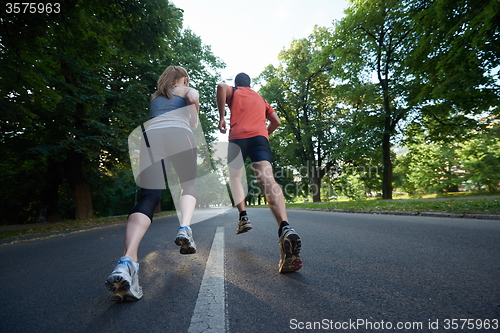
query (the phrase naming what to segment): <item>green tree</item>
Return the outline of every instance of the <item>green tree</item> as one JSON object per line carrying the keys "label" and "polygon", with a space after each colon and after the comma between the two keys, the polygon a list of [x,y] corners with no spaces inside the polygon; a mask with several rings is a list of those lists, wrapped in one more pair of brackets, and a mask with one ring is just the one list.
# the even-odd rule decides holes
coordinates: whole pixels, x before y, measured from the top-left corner
{"label": "green tree", "polygon": [[451,140],[472,133],[471,129],[480,129],[477,115],[499,113],[498,67],[500,63],[500,49],[498,41],[500,34],[500,2],[496,0],[424,0],[415,2],[423,9],[414,17],[418,34],[411,56],[412,62],[410,67],[414,77],[413,99],[422,106],[416,121],[425,128],[429,136],[441,140]]}
{"label": "green tree", "polygon": [[497,122],[496,126],[492,126],[483,132],[479,133],[469,140],[461,144],[461,148],[458,153],[465,173],[465,177],[473,186],[479,190],[484,187],[487,191],[493,192],[498,190],[500,186],[500,136],[498,135],[500,131],[500,126]]}
{"label": "green tree", "polygon": [[293,41],[288,49],[283,49],[278,58],[280,62],[277,68],[270,64],[260,76],[260,80],[265,82],[259,92],[271,103],[282,119],[284,125],[278,128],[271,141],[273,149],[278,150],[282,159],[281,164],[291,166],[302,172],[302,176],[310,180],[314,201],[321,201],[321,180],[329,168],[334,165],[334,161],[332,151],[335,145],[333,126],[334,125],[335,109],[332,97],[332,87],[329,77],[326,72],[330,65],[328,59],[321,58],[321,51],[329,33],[326,28],[318,28],[307,38]]}
{"label": "green tree", "polygon": [[[379,97],[372,101],[379,103],[377,108],[359,108],[359,120],[373,124],[382,146],[383,175],[383,198],[392,198],[392,171],[391,146],[396,134],[407,132],[406,126],[411,122],[418,123],[432,139],[451,141],[474,128],[479,128],[478,115],[498,113],[498,42],[498,1],[462,1],[440,0],[404,1],[352,0],[346,16],[335,28],[329,52],[325,52],[326,56],[335,58],[332,76],[353,87],[352,91],[364,91],[357,88],[372,82],[377,82]],[[362,117],[362,113],[371,115],[371,119]]]}
{"label": "green tree", "polygon": [[399,181],[396,183],[397,187],[411,194],[420,193],[429,193],[456,192],[463,181],[460,172],[462,167],[457,155],[459,148],[457,144],[452,144],[444,142],[421,142],[421,143],[410,145],[408,153],[397,157],[395,165],[395,172]]}
{"label": "green tree", "polygon": [[[91,185],[99,187],[99,179],[105,172],[111,176],[119,174],[118,170],[128,164],[127,137],[131,130],[148,119],[149,96],[154,92],[157,79],[167,65],[182,63],[189,70],[193,68],[192,81],[197,89],[205,90],[217,83],[216,70],[224,64],[190,31],[181,31],[182,11],[169,3],[150,0],[128,1],[108,0],[104,1],[61,1],[61,14],[36,15],[28,14],[8,15],[2,11],[0,22],[0,59],[4,65],[0,68],[1,125],[3,130],[0,140],[2,156],[8,156],[13,164],[6,165],[10,179],[4,186],[14,185],[25,194],[14,207],[30,211],[31,219],[40,206],[48,206],[48,219],[57,219],[61,187],[67,184],[71,190],[75,210],[74,218],[90,217],[94,212]],[[214,110],[214,102],[207,98],[201,101],[204,108],[201,124],[207,124],[210,112]],[[7,203],[14,200],[5,194],[2,198],[2,213],[6,212]],[[2,219],[15,220],[16,213],[6,214],[2,214]],[[37,186],[32,186],[31,179],[37,180]]]}
{"label": "green tree", "polygon": [[[181,12],[173,6],[145,0],[140,2],[100,1],[66,1],[61,3],[61,13],[50,15],[12,15],[2,18],[2,60],[8,69],[1,75],[3,79],[1,88],[5,114],[2,118],[2,122],[11,134],[10,138],[3,137],[5,145],[15,144],[15,140],[30,141],[29,153],[42,155],[46,160],[48,178],[56,182],[46,182],[44,192],[55,194],[59,184],[65,179],[71,188],[75,205],[75,218],[82,218],[94,215],[88,176],[89,171],[110,160],[105,155],[119,157],[118,151],[124,151],[118,141],[123,139],[122,132],[138,117],[128,108],[116,113],[110,105],[120,96],[122,105],[129,103],[140,105],[126,90],[132,86],[137,89],[136,81],[141,81],[144,66],[158,51],[158,46],[165,45],[165,40],[175,38],[181,26]],[[64,178],[55,174],[64,169]],[[51,198],[53,205],[57,201]]]}
{"label": "green tree", "polygon": [[[467,134],[466,139],[460,142],[449,142],[449,140],[433,141],[428,139],[428,135],[422,130],[417,134],[416,130],[412,130],[412,138],[407,140],[408,153],[397,157],[395,171],[398,180],[396,187],[412,194],[419,192],[424,193],[431,193],[447,191],[458,191],[460,187],[473,188],[480,190],[485,189],[492,192],[498,189],[500,182],[500,153],[499,126],[494,117],[490,118],[494,121],[481,131],[473,131]],[[484,123],[489,123],[488,119],[483,119]]]}
{"label": "green tree", "polygon": [[372,81],[378,83],[379,103],[378,107],[369,111],[376,129],[376,133],[380,133],[381,137],[383,169],[383,177],[382,190],[384,199],[392,199],[392,168],[391,151],[392,139],[401,120],[405,120],[410,112],[414,109],[414,105],[409,103],[408,90],[407,61],[414,35],[415,22],[411,19],[416,9],[411,6],[409,1],[391,0],[387,1],[367,0],[352,1],[346,12],[346,16],[336,25],[334,33],[331,54],[335,59],[332,74],[336,77],[353,86],[365,85]]}

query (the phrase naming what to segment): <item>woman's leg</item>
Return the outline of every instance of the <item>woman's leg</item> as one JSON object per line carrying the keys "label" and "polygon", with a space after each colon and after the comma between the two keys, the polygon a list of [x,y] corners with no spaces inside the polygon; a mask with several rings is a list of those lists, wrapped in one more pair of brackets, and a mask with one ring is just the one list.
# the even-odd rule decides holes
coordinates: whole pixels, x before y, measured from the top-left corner
{"label": "woman's leg", "polygon": [[196,245],[193,238],[192,231],[190,227],[192,218],[196,204],[196,189],[195,185],[197,169],[197,154],[194,137],[191,132],[180,129],[177,133],[176,138],[177,149],[182,151],[169,157],[178,176],[181,189],[181,195],[177,209],[181,211],[180,226],[175,241],[176,245],[180,246],[180,254],[192,254],[196,253]]}
{"label": "woman's leg", "polygon": [[127,223],[125,235],[123,256],[130,256],[134,262],[138,262],[138,248],[143,237],[151,224],[151,221],[148,216],[142,213],[134,213],[129,216]]}
{"label": "woman's leg", "polygon": [[194,196],[190,195],[182,195],[179,202],[181,214],[181,217],[180,226],[190,226],[193,214],[196,204],[196,199]]}
{"label": "woman's leg", "polygon": [[181,195],[178,209],[180,209],[181,215],[180,226],[190,226],[194,210],[196,206],[196,187],[195,183],[197,174],[197,152],[195,144],[195,140],[191,132],[181,130],[176,134],[177,138],[177,144],[183,148],[181,152],[169,157],[173,165],[179,179],[181,190]]}
{"label": "woman's leg", "polygon": [[160,201],[162,190],[142,189],[140,198],[136,205],[132,209],[127,221],[124,244],[124,256],[130,256],[134,262],[138,262],[138,248],[142,239],[152,222],[155,209]]}
{"label": "woman's leg", "polygon": [[138,272],[139,268],[138,259],[138,248],[142,239],[151,223],[154,211],[159,201],[162,190],[152,190],[142,189],[141,193],[141,197],[138,202],[133,208],[128,218],[125,235],[123,256],[120,258],[111,274],[106,281],[106,286],[113,292],[112,299],[116,301],[131,300],[137,300],[143,297],[142,289],[139,284]]}

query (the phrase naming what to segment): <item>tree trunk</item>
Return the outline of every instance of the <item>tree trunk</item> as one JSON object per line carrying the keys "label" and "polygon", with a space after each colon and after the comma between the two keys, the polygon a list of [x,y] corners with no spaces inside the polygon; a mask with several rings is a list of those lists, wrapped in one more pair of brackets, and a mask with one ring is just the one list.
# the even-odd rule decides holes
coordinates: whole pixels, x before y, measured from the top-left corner
{"label": "tree trunk", "polygon": [[392,172],[391,147],[390,140],[391,136],[389,132],[386,131],[383,136],[383,142],[382,146],[383,150],[383,176],[382,191],[382,195],[383,199],[392,199],[392,189],[393,191],[392,182],[393,175]]}
{"label": "tree trunk", "polygon": [[[75,153],[74,151],[70,151],[67,156],[65,163],[67,178],[72,191],[75,205],[75,219],[81,219],[88,218],[93,216],[93,211],[92,200],[90,191],[90,187],[83,172],[83,164],[84,156],[80,153]],[[85,123],[83,116],[85,112],[84,106],[81,102],[76,104],[74,127],[78,129]],[[69,65],[63,61],[61,65],[62,72],[66,72],[65,79],[68,84],[75,85],[75,78]],[[69,95],[73,95],[73,92],[69,88]]]}
{"label": "tree trunk", "polygon": [[313,202],[321,202],[321,182],[323,175],[323,171],[322,173],[321,166],[323,161],[320,146],[321,148],[321,137],[318,137],[317,140],[317,152],[316,150],[317,161],[314,167],[313,172],[314,170],[313,177],[314,187],[313,198]]}
{"label": "tree trunk", "polygon": [[46,210],[42,220],[39,222],[59,222],[60,218],[59,207],[59,188],[62,181],[61,176],[61,168],[60,164],[52,160],[49,160],[45,179],[47,180],[41,192],[41,197],[43,205]]}
{"label": "tree trunk", "polygon": [[75,219],[81,219],[88,218],[93,216],[93,208],[90,187],[83,173],[83,155],[79,153],[69,152],[66,161],[66,172],[69,184],[72,191],[75,205]]}
{"label": "tree trunk", "polygon": [[314,174],[311,180],[312,180],[312,187],[311,185],[313,192],[313,202],[321,202],[321,179],[319,175],[315,174]]}
{"label": "tree trunk", "polygon": [[392,123],[392,112],[390,104],[388,80],[386,74],[385,79],[381,79],[380,70],[379,71],[379,78],[381,86],[383,92],[384,110],[385,113],[384,130],[382,146],[383,152],[383,171],[382,194],[383,199],[392,199],[392,181],[393,175],[392,171],[391,148],[391,135],[393,130]]}

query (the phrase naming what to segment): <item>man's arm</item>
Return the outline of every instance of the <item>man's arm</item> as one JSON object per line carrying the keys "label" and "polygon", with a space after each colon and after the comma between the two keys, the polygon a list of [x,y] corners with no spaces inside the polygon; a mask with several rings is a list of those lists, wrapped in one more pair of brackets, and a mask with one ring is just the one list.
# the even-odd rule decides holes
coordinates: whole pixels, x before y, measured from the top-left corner
{"label": "man's arm", "polygon": [[225,109],[227,97],[229,97],[231,93],[231,87],[228,85],[224,83],[220,83],[217,87],[217,93],[216,97],[217,105],[219,112],[219,123],[218,127],[221,133],[226,133],[227,127],[225,119]]}
{"label": "man's arm", "polygon": [[281,123],[280,119],[276,112],[273,112],[267,116],[267,118],[270,122],[270,123],[267,128],[268,132],[269,135],[275,131],[275,130]]}

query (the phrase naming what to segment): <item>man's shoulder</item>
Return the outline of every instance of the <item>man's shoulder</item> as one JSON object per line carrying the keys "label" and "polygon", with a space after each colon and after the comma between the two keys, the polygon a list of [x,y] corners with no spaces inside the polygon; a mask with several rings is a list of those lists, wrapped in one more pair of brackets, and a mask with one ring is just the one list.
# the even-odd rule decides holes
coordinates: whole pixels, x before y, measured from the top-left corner
{"label": "man's shoulder", "polygon": [[259,95],[259,96],[261,95],[250,87],[244,87],[238,86],[236,87],[231,87],[232,91],[239,91],[249,95]]}

